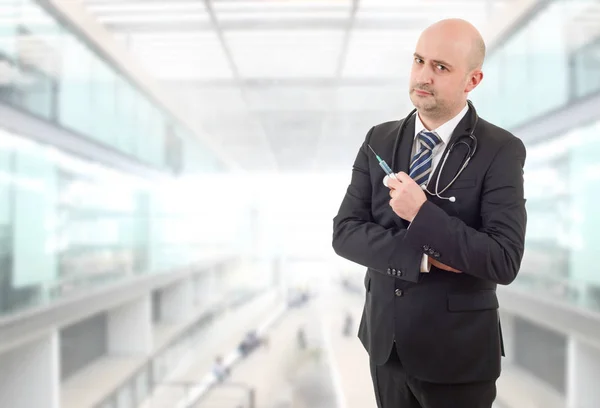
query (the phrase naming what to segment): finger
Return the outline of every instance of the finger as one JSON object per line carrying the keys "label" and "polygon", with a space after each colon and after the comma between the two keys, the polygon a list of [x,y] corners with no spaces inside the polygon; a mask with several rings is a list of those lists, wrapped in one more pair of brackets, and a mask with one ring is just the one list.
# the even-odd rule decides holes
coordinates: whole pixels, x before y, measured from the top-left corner
{"label": "finger", "polygon": [[391,189],[400,189],[402,185],[402,184],[399,180],[390,177],[389,179],[388,177],[387,187]]}
{"label": "finger", "polygon": [[396,173],[396,178],[402,183],[413,182],[414,184],[414,181],[407,173],[403,172],[398,172],[400,173]]}

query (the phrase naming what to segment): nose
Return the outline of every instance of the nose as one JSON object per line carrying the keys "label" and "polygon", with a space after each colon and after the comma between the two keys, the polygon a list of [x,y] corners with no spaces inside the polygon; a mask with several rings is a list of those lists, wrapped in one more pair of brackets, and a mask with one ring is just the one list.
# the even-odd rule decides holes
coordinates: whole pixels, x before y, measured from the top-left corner
{"label": "nose", "polygon": [[415,78],[419,84],[431,84],[433,81],[433,76],[431,71],[428,67],[426,63],[417,67],[417,70]]}

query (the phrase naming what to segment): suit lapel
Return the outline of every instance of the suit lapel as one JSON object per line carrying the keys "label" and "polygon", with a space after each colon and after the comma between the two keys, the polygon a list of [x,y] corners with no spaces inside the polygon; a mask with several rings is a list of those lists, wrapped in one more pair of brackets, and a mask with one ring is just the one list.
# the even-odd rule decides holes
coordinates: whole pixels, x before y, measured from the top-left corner
{"label": "suit lapel", "polygon": [[412,153],[413,143],[414,139],[415,125],[415,114],[409,120],[402,134],[397,153],[397,158],[394,164],[394,168],[392,170],[396,173],[402,171],[408,174]]}

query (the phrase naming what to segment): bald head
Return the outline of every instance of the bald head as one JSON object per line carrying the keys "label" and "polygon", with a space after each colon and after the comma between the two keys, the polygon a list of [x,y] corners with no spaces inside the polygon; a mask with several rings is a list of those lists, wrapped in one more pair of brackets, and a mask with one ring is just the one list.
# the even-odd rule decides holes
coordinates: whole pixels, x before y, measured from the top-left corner
{"label": "bald head", "polygon": [[479,31],[471,24],[464,20],[458,19],[446,19],[438,22],[425,29],[417,41],[411,72],[410,87],[409,91],[412,102],[418,109],[422,121],[429,121],[429,125],[439,125],[455,116],[464,108],[469,93],[478,86],[483,77],[482,67],[485,56],[485,44]]}
{"label": "bald head", "polygon": [[467,70],[481,69],[485,58],[486,48],[484,41],[479,31],[470,23],[465,20],[459,19],[446,19],[435,23],[427,28],[420,37],[433,37],[437,39],[443,39],[444,42],[453,44],[456,49],[463,55],[456,56],[466,58]]}

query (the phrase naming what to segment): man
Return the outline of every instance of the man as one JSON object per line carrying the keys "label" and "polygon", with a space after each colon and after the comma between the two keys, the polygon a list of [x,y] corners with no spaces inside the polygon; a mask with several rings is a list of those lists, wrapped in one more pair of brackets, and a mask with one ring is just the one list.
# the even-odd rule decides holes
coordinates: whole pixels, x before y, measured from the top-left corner
{"label": "man", "polygon": [[224,364],[223,359],[221,356],[217,356],[214,363],[213,368],[213,374],[219,383],[224,381],[225,379],[229,374],[229,368]]}
{"label": "man", "polygon": [[[496,396],[496,380],[500,374],[500,362],[503,349],[495,285],[512,283],[518,272],[524,250],[526,215],[523,187],[523,169],[526,153],[522,142],[510,133],[481,119],[467,102],[467,95],[481,82],[485,45],[478,31],[466,21],[453,19],[438,22],[426,29],[418,40],[411,73],[409,94],[418,112],[404,120],[380,124],[370,130],[355,160],[351,181],[334,222],[333,247],[338,255],[368,267],[365,278],[366,301],[359,329],[359,337],[369,354],[378,408],[490,408]],[[373,151],[392,166],[395,177],[386,177]]]}

